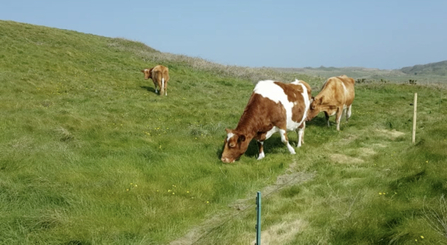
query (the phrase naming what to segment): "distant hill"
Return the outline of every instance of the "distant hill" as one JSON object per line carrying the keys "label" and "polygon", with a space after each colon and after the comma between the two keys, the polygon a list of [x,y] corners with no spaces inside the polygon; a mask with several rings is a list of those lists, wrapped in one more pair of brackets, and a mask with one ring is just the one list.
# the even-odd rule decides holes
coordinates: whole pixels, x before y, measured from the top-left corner
{"label": "distant hill", "polygon": [[432,63],[421,65],[417,65],[409,67],[405,67],[399,70],[406,74],[413,75],[432,75],[447,76],[447,60],[446,60],[444,61],[443,61]]}
{"label": "distant hill", "polygon": [[314,76],[327,77],[343,75],[344,74],[356,78],[369,78],[374,79],[386,77],[397,77],[402,76],[406,74],[399,70],[384,70],[372,68],[354,67],[326,67],[322,66],[317,68],[308,67],[302,68],[278,68],[276,69],[282,72],[291,72],[305,74]]}
{"label": "distant hill", "polygon": [[345,74],[356,79],[362,79],[380,81],[406,82],[410,80],[415,80],[419,83],[447,83],[447,60],[439,62],[421,65],[417,65],[410,67],[405,67],[400,69],[388,70],[358,67],[326,67],[322,66],[317,68],[308,67],[302,68],[272,68],[275,70],[285,73],[294,73],[305,74],[311,76],[317,76],[323,78]]}

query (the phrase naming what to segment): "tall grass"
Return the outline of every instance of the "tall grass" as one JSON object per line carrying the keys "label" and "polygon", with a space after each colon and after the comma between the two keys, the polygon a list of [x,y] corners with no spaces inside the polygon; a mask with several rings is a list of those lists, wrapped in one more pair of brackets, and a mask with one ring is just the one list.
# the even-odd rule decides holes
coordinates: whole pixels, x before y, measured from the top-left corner
{"label": "tall grass", "polygon": [[[326,127],[322,114],[309,123],[306,130],[305,145],[292,157],[276,135],[266,142],[266,159],[255,161],[256,148],[253,144],[237,164],[222,164],[219,159],[226,128],[235,126],[251,93],[254,81],[261,79],[276,79],[284,81],[302,79],[311,83],[315,95],[325,78],[289,73],[280,73],[273,70],[224,66],[186,56],[162,53],[140,43],[118,38],[109,38],[0,20],[0,84],[0,233],[0,244],[166,244],[174,240],[200,244],[248,244],[254,239],[254,197],[257,190],[274,186],[283,174],[295,181],[286,181],[264,197],[263,234],[268,234],[270,241],[282,244],[367,244],[420,242],[433,243],[446,241],[440,230],[446,215],[440,203],[446,191],[444,166],[447,132],[441,122],[446,120],[445,89],[428,87],[392,84],[358,84],[351,122],[342,124],[340,132]],[[143,79],[141,68],[151,67],[160,63],[170,67],[169,96],[156,96],[152,83]],[[413,92],[419,92],[417,144],[410,145]],[[201,230],[191,239],[181,239],[193,229]],[[290,134],[291,139],[296,141],[296,135]]]}

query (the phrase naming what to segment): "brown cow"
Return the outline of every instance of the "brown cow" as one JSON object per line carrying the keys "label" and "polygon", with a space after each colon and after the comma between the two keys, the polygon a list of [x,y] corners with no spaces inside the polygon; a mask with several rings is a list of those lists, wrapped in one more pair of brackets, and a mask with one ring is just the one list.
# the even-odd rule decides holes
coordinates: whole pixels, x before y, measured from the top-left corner
{"label": "brown cow", "polygon": [[336,115],[337,130],[340,131],[340,122],[343,112],[347,113],[346,114],[346,122],[350,118],[352,105],[355,96],[355,92],[354,87],[355,83],[354,79],[346,76],[346,75],[336,77],[332,77],[327,80],[323,86],[321,90],[315,98],[312,98],[310,109],[308,116],[308,120],[310,120],[316,116],[322,111],[324,111],[326,119],[328,125],[330,127],[329,116]]}
{"label": "brown cow", "polygon": [[169,80],[169,70],[166,66],[158,65],[154,67],[153,68],[141,70],[144,74],[144,78],[147,79],[151,78],[154,84],[155,89],[155,93],[157,93],[158,92],[157,87],[160,88],[160,95],[165,94],[166,97],[167,95],[167,84]]}
{"label": "brown cow", "polygon": [[287,135],[287,131],[296,131],[298,135],[298,148],[304,142],[303,138],[306,118],[310,104],[311,94],[311,88],[306,82],[297,80],[289,84],[269,80],[258,82],[241,117],[235,130],[226,129],[227,134],[221,159],[224,163],[231,163],[238,159],[247,149],[250,142],[253,138],[257,140],[259,148],[259,155],[258,160],[265,157],[263,146],[265,140],[269,138],[274,133],[279,131],[281,135],[281,140],[287,147],[291,154],[295,154],[295,150],[289,143]]}

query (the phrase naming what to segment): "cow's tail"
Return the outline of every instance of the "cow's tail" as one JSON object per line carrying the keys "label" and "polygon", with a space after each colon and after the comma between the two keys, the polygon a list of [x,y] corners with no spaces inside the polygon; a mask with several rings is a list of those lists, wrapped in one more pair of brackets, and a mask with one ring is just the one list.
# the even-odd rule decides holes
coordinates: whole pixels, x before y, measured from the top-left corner
{"label": "cow's tail", "polygon": [[164,85],[165,81],[164,77],[162,77],[162,89],[164,92],[165,86]]}

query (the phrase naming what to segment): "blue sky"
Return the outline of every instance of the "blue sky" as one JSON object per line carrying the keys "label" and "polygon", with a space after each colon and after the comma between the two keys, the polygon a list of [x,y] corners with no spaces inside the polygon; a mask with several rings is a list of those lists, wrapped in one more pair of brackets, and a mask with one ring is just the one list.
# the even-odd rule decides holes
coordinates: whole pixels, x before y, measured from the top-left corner
{"label": "blue sky", "polygon": [[164,0],[157,1],[129,0],[123,1],[107,0],[78,0],[74,1],[56,0],[15,0],[13,1],[2,1],[0,9],[0,20],[9,20],[64,29],[110,37],[119,37],[142,42],[160,51],[202,58],[225,65],[232,65],[256,67],[316,67],[323,66],[392,69],[447,60],[447,0],[418,1],[413,0],[339,1],[324,0],[318,1],[283,0],[267,1],[263,0],[237,1],[202,0],[192,1]]}

